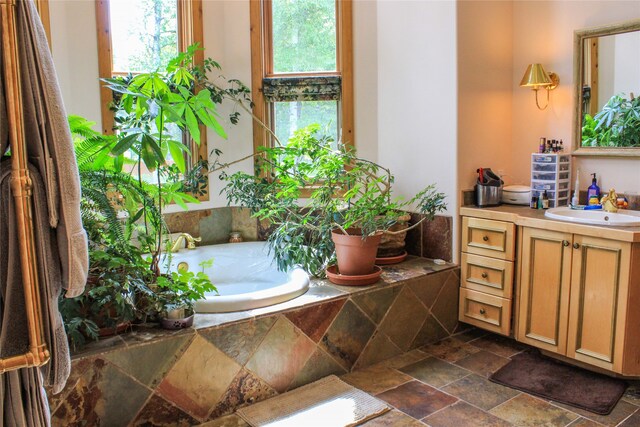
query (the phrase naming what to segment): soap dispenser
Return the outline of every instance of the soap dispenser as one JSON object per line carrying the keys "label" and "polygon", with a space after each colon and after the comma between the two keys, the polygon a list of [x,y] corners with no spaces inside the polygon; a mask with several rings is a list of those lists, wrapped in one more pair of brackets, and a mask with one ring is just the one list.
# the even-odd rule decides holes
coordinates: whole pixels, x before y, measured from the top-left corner
{"label": "soap dispenser", "polygon": [[592,183],[590,187],[589,185],[587,192],[587,196],[588,204],[591,205],[595,205],[599,204],[600,194],[600,189],[597,184],[597,182],[596,173],[592,173]]}

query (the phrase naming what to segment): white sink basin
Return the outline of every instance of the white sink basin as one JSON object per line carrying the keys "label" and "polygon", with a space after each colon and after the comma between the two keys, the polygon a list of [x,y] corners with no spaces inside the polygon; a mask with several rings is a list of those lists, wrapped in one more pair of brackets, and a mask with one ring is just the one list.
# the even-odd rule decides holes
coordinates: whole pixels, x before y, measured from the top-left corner
{"label": "white sink basin", "polygon": [[577,223],[598,225],[611,226],[640,226],[640,211],[620,210],[616,213],[612,213],[601,210],[574,210],[568,207],[559,207],[550,209],[545,212],[546,217],[552,219]]}

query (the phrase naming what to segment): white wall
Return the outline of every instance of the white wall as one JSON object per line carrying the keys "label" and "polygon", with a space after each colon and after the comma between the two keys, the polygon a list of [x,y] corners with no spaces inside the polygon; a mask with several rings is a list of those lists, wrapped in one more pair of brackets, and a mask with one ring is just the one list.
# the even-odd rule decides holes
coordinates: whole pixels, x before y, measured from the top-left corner
{"label": "white wall", "polygon": [[90,0],[82,0],[72,1],[54,0],[49,2],[50,6],[50,12],[52,47],[54,61],[67,113],[80,115],[98,123],[96,130],[100,129],[101,124],[100,115],[101,115],[98,76],[97,36],[94,2]]}
{"label": "white wall", "polygon": [[[395,193],[408,198],[430,183],[436,183],[439,190],[447,194],[448,211],[450,215],[456,216],[458,207],[457,184],[457,104],[456,3],[452,1],[381,1],[377,3],[378,107],[377,125],[378,133],[378,161],[390,168],[396,177]],[[454,221],[454,258],[457,253],[457,221]]]}
{"label": "white wall", "polygon": [[[574,87],[573,74],[573,31],[580,29],[616,23],[640,17],[640,1],[595,0],[591,1],[517,1],[513,3],[514,12],[513,29],[513,139],[512,162],[516,177],[522,180],[529,180],[529,154],[536,149],[538,138],[542,136],[555,138],[573,142]],[[606,189],[614,187],[621,192],[640,192],[640,160],[630,159],[616,159],[574,158],[574,170],[580,169],[581,188],[585,189],[590,184],[589,173],[596,172],[600,178],[600,187]],[[539,111],[535,105],[532,91],[517,86],[527,64],[533,62],[541,62],[546,70],[556,72],[561,78],[560,86],[552,92],[550,105],[547,110]]]}

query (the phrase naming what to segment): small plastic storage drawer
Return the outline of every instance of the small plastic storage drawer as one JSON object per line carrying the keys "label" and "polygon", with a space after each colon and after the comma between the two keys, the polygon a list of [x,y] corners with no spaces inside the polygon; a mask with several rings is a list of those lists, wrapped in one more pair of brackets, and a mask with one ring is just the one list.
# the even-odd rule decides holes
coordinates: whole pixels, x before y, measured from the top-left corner
{"label": "small plastic storage drawer", "polygon": [[569,179],[569,172],[568,171],[564,172],[532,172],[532,180],[554,181],[559,180],[565,180]]}
{"label": "small plastic storage drawer", "polygon": [[532,171],[537,172],[555,172],[556,170],[556,164],[554,163],[538,163],[534,162],[533,164],[532,162]]}
{"label": "small plastic storage drawer", "polygon": [[561,182],[555,183],[557,182],[536,181],[532,181],[532,189],[539,191],[547,190],[547,191],[564,190],[569,188],[569,181]]}
{"label": "small plastic storage drawer", "polygon": [[543,163],[556,163],[556,158],[557,161],[562,163],[570,161],[570,155],[552,155],[548,154],[532,153],[532,157],[534,162]]}
{"label": "small plastic storage drawer", "polygon": [[563,206],[568,206],[568,203],[569,199],[560,199],[556,201],[554,200],[550,200],[549,203],[549,207],[551,208]]}

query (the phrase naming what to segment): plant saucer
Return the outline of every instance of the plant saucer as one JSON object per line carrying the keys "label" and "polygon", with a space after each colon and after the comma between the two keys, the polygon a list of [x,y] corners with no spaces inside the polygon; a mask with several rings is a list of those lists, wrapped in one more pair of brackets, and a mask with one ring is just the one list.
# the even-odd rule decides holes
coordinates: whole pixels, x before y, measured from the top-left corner
{"label": "plant saucer", "polygon": [[329,281],[335,284],[349,286],[363,286],[372,284],[378,281],[382,273],[382,268],[378,266],[374,266],[374,269],[372,273],[363,275],[346,275],[340,274],[336,265],[332,265],[327,268],[326,271]]}
{"label": "plant saucer", "polygon": [[408,254],[405,250],[402,254],[396,256],[386,257],[377,257],[375,261],[376,265],[387,265],[396,264],[401,262],[405,260]]}

